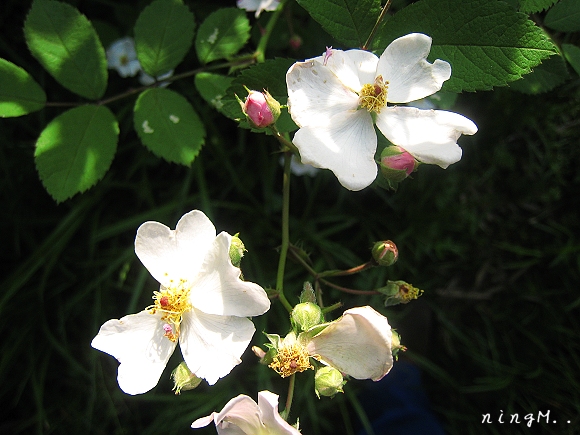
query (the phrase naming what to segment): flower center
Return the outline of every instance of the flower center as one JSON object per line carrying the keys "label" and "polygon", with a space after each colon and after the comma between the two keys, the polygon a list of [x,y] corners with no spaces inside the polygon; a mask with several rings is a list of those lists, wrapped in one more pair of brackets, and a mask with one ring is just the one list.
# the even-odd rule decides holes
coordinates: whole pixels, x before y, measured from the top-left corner
{"label": "flower center", "polygon": [[277,354],[273,359],[272,363],[267,366],[274,370],[284,378],[289,376],[297,372],[302,372],[308,369],[314,369],[313,365],[310,364],[308,352],[305,347],[297,343],[296,343],[280,347]]}
{"label": "flower center", "polygon": [[129,63],[129,59],[127,55],[124,54],[120,56],[119,60],[121,65],[124,66],[128,65]]}
{"label": "flower center", "polygon": [[366,109],[370,112],[374,112],[379,113],[387,104],[387,91],[389,82],[383,80],[382,76],[379,75],[375,80],[374,84],[365,84],[359,93],[359,106]]}
{"label": "flower center", "polygon": [[162,320],[166,322],[163,327],[165,332],[164,336],[173,342],[178,340],[182,318],[183,313],[191,310],[190,295],[190,287],[185,280],[181,279],[175,285],[172,279],[170,287],[161,287],[160,291],[155,291],[153,296],[154,304],[149,307],[150,313],[154,314],[158,312],[162,312]]}

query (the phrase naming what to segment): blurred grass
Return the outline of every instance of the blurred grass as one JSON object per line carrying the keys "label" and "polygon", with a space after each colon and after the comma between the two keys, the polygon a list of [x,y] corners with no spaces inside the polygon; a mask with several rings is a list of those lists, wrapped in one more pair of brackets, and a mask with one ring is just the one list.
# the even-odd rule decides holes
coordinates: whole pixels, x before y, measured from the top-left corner
{"label": "blurred grass", "polygon": [[[509,433],[573,434],[580,423],[580,319],[580,197],[580,84],[577,78],[554,91],[534,98],[507,90],[461,96],[456,110],[473,119],[481,129],[474,138],[461,138],[465,157],[447,170],[425,166],[395,194],[372,188],[359,192],[346,192],[326,170],[313,178],[295,178],[291,187],[291,241],[309,252],[316,270],[349,267],[366,261],[373,241],[390,238],[398,244],[401,259],[394,267],[336,280],[338,284],[364,289],[382,286],[387,279],[404,279],[425,290],[423,298],[433,314],[431,328],[413,333],[427,335],[428,347],[410,350],[408,357],[422,368],[433,405],[450,435],[505,433],[507,425],[481,425],[482,414],[544,412],[549,409],[559,423],[508,427]],[[103,181],[85,194],[56,206],[39,183],[33,163],[34,142],[43,125],[58,112],[47,110],[17,119],[0,119],[1,274],[0,279],[0,400],[5,405],[0,433],[190,434],[189,423],[220,408],[232,397],[243,392],[255,398],[257,389],[272,389],[284,397],[288,385],[257,364],[249,350],[238,367],[215,388],[203,387],[175,398],[168,375],[180,358],[177,351],[159,385],[150,394],[134,397],[123,394],[116,385],[116,360],[89,347],[102,322],[138,311],[148,304],[156,284],[133,254],[135,229],[145,220],[157,220],[173,227],[182,213],[198,207],[211,217],[219,231],[239,232],[249,251],[242,264],[246,279],[273,287],[280,238],[281,172],[274,146],[267,138],[237,129],[235,124],[203,109],[189,82],[173,85],[193,99],[208,127],[207,144],[191,169],[158,161],[139,144],[131,128],[131,114],[123,102],[113,108],[120,117],[121,141],[113,166]],[[352,431],[359,425],[348,395],[319,400],[312,394],[312,378],[304,374],[305,388],[297,391],[292,416],[299,417],[305,434],[336,433],[337,424]],[[48,90],[50,101],[71,99],[30,58],[22,40],[21,26],[26,8],[21,2],[3,2],[0,53],[28,69]],[[255,319],[257,331],[284,332],[288,325],[283,307],[274,303],[270,316]],[[286,285],[294,302],[307,276],[297,263],[289,263]],[[359,298],[324,289],[328,304],[341,299],[346,308],[371,301],[380,308],[380,298]],[[396,325],[407,317],[408,306],[381,309]],[[365,382],[351,382],[346,387],[363,395]],[[264,342],[258,332],[253,343]],[[198,433],[216,433],[212,427]]]}

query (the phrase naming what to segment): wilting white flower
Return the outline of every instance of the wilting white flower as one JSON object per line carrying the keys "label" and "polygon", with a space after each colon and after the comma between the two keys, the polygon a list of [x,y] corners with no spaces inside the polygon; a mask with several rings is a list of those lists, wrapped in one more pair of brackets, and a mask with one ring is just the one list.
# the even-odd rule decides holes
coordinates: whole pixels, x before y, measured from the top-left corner
{"label": "wilting white flower", "polygon": [[393,365],[391,328],[386,318],[369,306],[347,309],[341,318],[329,323],[315,326],[307,331],[301,333],[297,336],[292,332],[282,339],[276,335],[267,335],[273,347],[277,352],[269,366],[284,377],[313,368],[308,359],[313,358],[346,374],[356,379],[371,379],[377,382],[390,371]]}
{"label": "wilting white flower", "polygon": [[255,331],[254,325],[247,317],[263,314],[269,309],[270,303],[264,290],[258,284],[240,280],[240,270],[231,264],[229,252],[232,237],[224,231],[218,235],[211,221],[201,211],[195,210],[183,215],[174,231],[159,222],[146,222],[139,227],[135,241],[135,253],[160,285],[159,291],[154,292],[154,303],[143,311],[104,323],[92,342],[92,346],[119,359],[118,382],[122,390],[129,394],[141,394],[154,388],[178,342],[184,359],[190,371],[212,385],[220,378],[225,376],[238,364]]}
{"label": "wilting white flower", "polygon": [[278,395],[267,391],[262,391],[258,393],[258,403],[254,402],[251,398],[245,395],[240,395],[230,400],[219,413],[214,412],[208,416],[200,418],[192,423],[191,427],[195,429],[207,426],[213,421],[219,435],[300,435],[300,432],[282,419],[278,412]]}
{"label": "wilting white flower", "polygon": [[438,59],[432,64],[425,60],[431,48],[431,38],[422,34],[410,34],[392,41],[379,58],[370,52],[359,50],[342,51],[328,48],[324,55],[294,64],[289,70],[286,77],[289,97],[288,103],[292,118],[300,128],[292,140],[299,150],[303,163],[332,170],[342,185],[351,190],[360,190],[372,183],[378,172],[374,157],[377,145],[374,123],[388,140],[406,150],[421,162],[435,164],[444,168],[461,159],[461,149],[456,142],[461,134],[475,134],[478,128],[472,121],[456,113],[439,110],[424,110],[387,104],[406,103],[426,97],[440,90],[444,81],[450,78],[451,68],[447,62]]}
{"label": "wilting white flower", "polygon": [[136,53],[134,40],[130,37],[126,37],[117,40],[112,43],[106,51],[107,62],[109,69],[116,69],[121,77],[135,76],[141,69],[141,67]]}
{"label": "wilting white flower", "polygon": [[276,10],[281,0],[237,0],[237,7],[243,9],[247,11],[256,11],[255,16],[257,19],[263,10],[272,11]]}

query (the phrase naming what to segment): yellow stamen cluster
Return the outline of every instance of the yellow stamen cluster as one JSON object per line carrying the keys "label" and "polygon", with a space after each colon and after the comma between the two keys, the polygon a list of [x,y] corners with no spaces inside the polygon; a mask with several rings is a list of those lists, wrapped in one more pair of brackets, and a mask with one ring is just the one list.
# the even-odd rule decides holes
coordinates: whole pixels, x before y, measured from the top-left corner
{"label": "yellow stamen cluster", "polygon": [[387,104],[387,92],[389,81],[383,81],[383,77],[379,75],[375,80],[374,84],[365,84],[359,93],[359,106],[366,109],[370,112],[374,112],[379,113]]}
{"label": "yellow stamen cluster", "polygon": [[181,279],[175,285],[172,279],[169,287],[161,287],[160,291],[155,291],[153,296],[154,304],[148,308],[151,314],[159,312],[163,313],[162,318],[169,325],[165,329],[165,335],[170,341],[175,342],[179,338],[180,325],[183,313],[191,310],[190,295],[190,288],[185,280]]}
{"label": "yellow stamen cluster", "polygon": [[418,298],[423,292],[423,290],[417,288],[409,284],[405,283],[405,284],[400,286],[399,294],[402,302],[405,303]]}
{"label": "yellow stamen cluster", "polygon": [[272,362],[267,366],[274,370],[284,378],[292,375],[297,372],[302,372],[308,369],[314,369],[314,366],[310,362],[308,353],[304,346],[294,342],[293,344],[282,346],[278,351]]}

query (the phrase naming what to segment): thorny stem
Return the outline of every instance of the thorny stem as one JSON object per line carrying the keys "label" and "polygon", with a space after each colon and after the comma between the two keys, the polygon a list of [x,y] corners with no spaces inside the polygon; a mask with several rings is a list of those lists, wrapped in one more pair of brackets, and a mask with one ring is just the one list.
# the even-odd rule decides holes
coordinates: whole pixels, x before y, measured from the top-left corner
{"label": "thorny stem", "polygon": [[254,54],[258,63],[261,63],[265,61],[265,51],[270,37],[277,21],[284,9],[285,4],[287,0],[282,0],[278,7],[271,16],[268,22],[258,43],[258,45]]}
{"label": "thorny stem", "polygon": [[283,195],[282,218],[282,240],[277,275],[276,289],[280,300],[289,313],[292,311],[292,307],[284,295],[284,274],[286,261],[289,245],[289,207],[290,185],[290,164],[292,154],[289,152],[284,152]]}
{"label": "thorny stem", "polygon": [[364,45],[360,48],[363,50],[368,50],[368,49],[374,38],[379,26],[384,19],[389,8],[391,4],[392,0],[387,0],[387,1],[382,10],[368,38]]}

